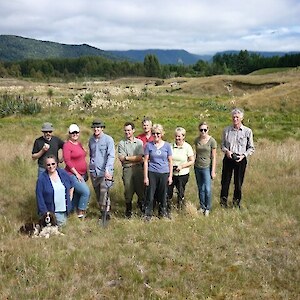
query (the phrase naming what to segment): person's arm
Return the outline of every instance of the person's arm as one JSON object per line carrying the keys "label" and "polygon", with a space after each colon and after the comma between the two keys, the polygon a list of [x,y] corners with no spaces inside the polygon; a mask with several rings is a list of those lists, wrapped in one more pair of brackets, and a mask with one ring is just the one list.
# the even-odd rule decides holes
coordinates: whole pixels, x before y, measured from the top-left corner
{"label": "person's arm", "polygon": [[252,155],[254,153],[255,149],[253,138],[253,133],[251,129],[249,129],[249,135],[247,140],[246,153],[244,153],[245,158],[246,157]]}
{"label": "person's arm", "polygon": [[227,147],[227,142],[228,142],[227,140],[228,136],[227,129],[226,127],[223,131],[221,143],[221,149],[224,154],[229,158],[231,158],[232,153]]}
{"label": "person's arm", "polygon": [[44,187],[42,178],[39,178],[36,185],[36,198],[37,202],[38,212],[42,214],[46,213],[48,210],[45,201],[43,193],[43,189]]}
{"label": "person's arm", "polygon": [[173,159],[172,155],[168,155],[169,171],[168,181],[168,185],[171,185],[173,181]]}
{"label": "person's arm", "polygon": [[113,176],[114,168],[115,150],[114,143],[113,139],[110,136],[109,139],[107,142],[107,155],[106,166],[105,175],[105,179],[112,180]]}
{"label": "person's arm", "polygon": [[216,154],[217,156],[216,152],[217,154],[216,148],[212,148],[211,153],[211,177],[213,180],[216,176]]}
{"label": "person's arm", "polygon": [[37,152],[38,145],[37,141],[35,141],[32,153],[32,159],[35,160],[39,159],[42,156],[47,152],[49,148],[49,144],[45,143],[42,148],[38,151]]}
{"label": "person's arm", "polygon": [[145,186],[149,186],[148,170],[149,154],[145,154],[144,159],[144,182]]}

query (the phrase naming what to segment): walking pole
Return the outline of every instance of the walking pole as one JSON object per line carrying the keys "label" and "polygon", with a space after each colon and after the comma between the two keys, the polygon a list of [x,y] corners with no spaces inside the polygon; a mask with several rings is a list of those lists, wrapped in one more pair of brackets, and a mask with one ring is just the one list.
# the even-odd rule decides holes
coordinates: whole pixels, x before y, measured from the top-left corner
{"label": "walking pole", "polygon": [[105,182],[107,187],[106,198],[105,205],[105,209],[102,215],[102,225],[104,229],[107,225],[108,221],[107,219],[108,213],[110,210],[110,206],[111,206],[109,194],[110,193],[110,189],[112,186],[114,181],[112,180],[114,179],[105,179]]}

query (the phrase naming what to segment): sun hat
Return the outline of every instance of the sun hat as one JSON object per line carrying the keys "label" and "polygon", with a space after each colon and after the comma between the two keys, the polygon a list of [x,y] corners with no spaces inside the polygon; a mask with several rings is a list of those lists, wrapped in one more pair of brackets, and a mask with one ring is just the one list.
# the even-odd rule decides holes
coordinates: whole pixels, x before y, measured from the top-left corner
{"label": "sun hat", "polygon": [[54,131],[54,127],[53,127],[52,123],[46,122],[42,125],[42,127],[41,131],[44,132],[50,131]]}
{"label": "sun hat", "polygon": [[100,127],[101,127],[105,128],[105,124],[100,120],[94,120],[92,123],[92,124],[91,128]]}
{"label": "sun hat", "polygon": [[69,127],[69,133],[80,132],[80,130],[78,126],[79,125],[73,124],[72,123]]}

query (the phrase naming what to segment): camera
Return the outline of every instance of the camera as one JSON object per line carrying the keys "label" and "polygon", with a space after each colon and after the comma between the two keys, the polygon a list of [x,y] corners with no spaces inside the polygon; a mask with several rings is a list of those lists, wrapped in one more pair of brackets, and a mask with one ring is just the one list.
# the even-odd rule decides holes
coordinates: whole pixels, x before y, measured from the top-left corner
{"label": "camera", "polygon": [[234,153],[232,153],[231,158],[236,161],[240,159],[238,158],[240,158],[238,154]]}
{"label": "camera", "polygon": [[177,171],[178,166],[173,166],[173,172]]}

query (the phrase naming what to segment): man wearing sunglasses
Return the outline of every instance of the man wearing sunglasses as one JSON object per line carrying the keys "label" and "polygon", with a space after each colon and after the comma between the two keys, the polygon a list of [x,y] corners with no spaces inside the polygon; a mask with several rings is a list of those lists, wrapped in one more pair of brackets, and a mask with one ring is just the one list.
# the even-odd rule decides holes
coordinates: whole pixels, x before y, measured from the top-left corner
{"label": "man wearing sunglasses", "polygon": [[224,155],[222,171],[221,187],[220,202],[221,206],[226,208],[228,204],[227,205],[228,192],[233,172],[234,174],[234,180],[233,207],[240,208],[240,204],[242,197],[242,186],[246,169],[248,156],[252,155],[254,151],[253,134],[251,129],[243,125],[242,122],[244,115],[243,110],[236,108],[231,112],[232,120],[232,125],[225,128],[223,132],[221,146]]}
{"label": "man wearing sunglasses", "polygon": [[35,140],[32,151],[32,159],[34,160],[38,160],[38,176],[45,171],[44,164],[44,159],[46,155],[54,155],[57,159],[61,161],[61,159],[59,159],[59,150],[62,150],[64,143],[59,137],[53,136],[54,127],[53,127],[52,123],[46,122],[42,125],[42,127],[41,132],[42,130],[43,135]]}

